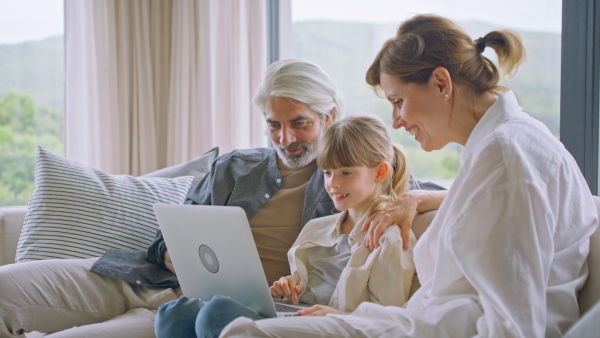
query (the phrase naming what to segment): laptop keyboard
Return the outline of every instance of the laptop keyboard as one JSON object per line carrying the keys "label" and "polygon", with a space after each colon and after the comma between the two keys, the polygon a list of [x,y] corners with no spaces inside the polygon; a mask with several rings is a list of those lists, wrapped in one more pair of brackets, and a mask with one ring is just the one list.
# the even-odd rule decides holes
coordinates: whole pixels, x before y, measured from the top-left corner
{"label": "laptop keyboard", "polygon": [[288,305],[280,303],[275,302],[275,307],[277,312],[294,312],[294,313],[303,308]]}

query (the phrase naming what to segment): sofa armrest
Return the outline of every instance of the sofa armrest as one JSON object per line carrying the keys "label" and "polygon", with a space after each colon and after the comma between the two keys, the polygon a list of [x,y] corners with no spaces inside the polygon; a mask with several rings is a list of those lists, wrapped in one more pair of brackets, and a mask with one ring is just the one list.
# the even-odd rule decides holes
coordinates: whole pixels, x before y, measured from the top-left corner
{"label": "sofa armrest", "polygon": [[13,207],[0,207],[0,265],[14,263],[17,245],[21,230],[23,225],[27,210],[27,206],[15,206]]}

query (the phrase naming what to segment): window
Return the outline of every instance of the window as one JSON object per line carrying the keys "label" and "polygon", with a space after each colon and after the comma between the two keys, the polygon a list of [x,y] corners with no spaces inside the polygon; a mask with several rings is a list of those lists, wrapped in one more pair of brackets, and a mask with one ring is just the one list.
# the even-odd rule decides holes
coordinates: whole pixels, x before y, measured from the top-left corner
{"label": "window", "polygon": [[33,190],[36,152],[38,144],[59,154],[63,153],[62,137],[63,121],[64,74],[63,55],[63,0],[10,0],[0,2],[0,206],[26,205]]}
{"label": "window", "polygon": [[[508,28],[517,31],[522,37],[528,56],[514,78],[500,82],[511,89],[522,99],[522,106],[526,112],[546,124],[553,134],[559,137],[560,103],[561,37],[562,4],[560,0],[542,0],[528,1],[510,0],[502,3],[471,0],[448,1],[434,0],[412,1],[372,0],[292,0],[291,9],[292,26],[288,37],[281,37],[282,41],[289,40],[287,50],[283,44],[280,58],[292,57],[310,60],[323,67],[346,95],[348,114],[374,114],[386,122],[391,130],[391,106],[387,101],[376,96],[364,80],[366,71],[385,40],[393,37],[400,22],[416,13],[435,13],[449,18],[460,24],[475,40],[492,30]],[[404,129],[392,132],[393,138],[407,149],[417,177],[423,180],[431,180],[449,188],[461,163],[460,156],[462,147],[454,143],[441,150],[428,153],[421,150],[419,145]],[[494,51],[489,49],[483,54],[495,60]]]}

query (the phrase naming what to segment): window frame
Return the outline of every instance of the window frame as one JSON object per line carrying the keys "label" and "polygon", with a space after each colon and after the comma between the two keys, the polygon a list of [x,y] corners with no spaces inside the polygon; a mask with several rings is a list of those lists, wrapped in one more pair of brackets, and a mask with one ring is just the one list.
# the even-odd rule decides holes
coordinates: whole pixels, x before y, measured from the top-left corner
{"label": "window frame", "polygon": [[593,194],[598,195],[599,174],[599,120],[600,110],[599,106],[600,84],[600,0],[563,0],[562,12],[561,71],[560,137],[561,141],[576,160]]}

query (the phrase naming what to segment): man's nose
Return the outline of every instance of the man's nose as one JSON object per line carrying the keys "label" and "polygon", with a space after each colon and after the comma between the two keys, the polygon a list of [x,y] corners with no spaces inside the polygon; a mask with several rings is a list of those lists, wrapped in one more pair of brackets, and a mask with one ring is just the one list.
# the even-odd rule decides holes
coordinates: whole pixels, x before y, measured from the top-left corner
{"label": "man's nose", "polygon": [[281,145],[286,147],[295,142],[296,142],[296,139],[295,132],[292,128],[283,128],[281,129],[280,136],[280,143]]}

